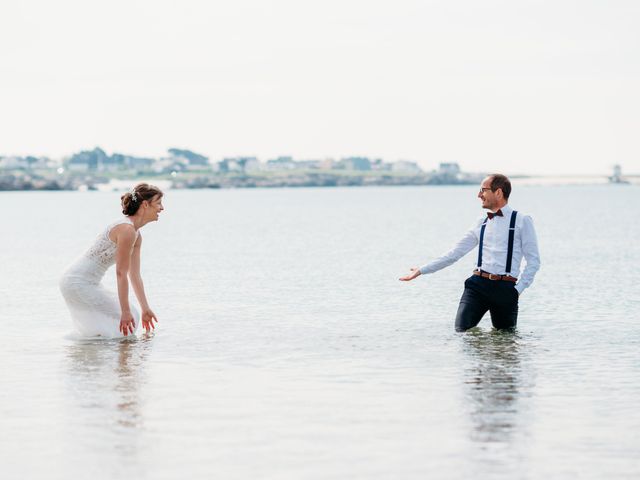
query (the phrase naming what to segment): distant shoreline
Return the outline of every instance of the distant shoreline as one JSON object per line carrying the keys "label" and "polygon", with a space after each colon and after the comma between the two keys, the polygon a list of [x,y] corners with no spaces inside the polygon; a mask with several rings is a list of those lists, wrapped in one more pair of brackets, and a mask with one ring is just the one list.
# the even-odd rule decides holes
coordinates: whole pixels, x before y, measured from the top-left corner
{"label": "distant shoreline", "polygon": [[[329,173],[307,172],[291,172],[275,175],[225,175],[197,174],[172,176],[168,175],[139,175],[127,177],[88,175],[78,175],[58,176],[9,172],[0,172],[0,191],[121,191],[140,181],[146,181],[160,185],[163,189],[207,189],[337,187],[392,186],[435,186],[476,185],[485,174],[471,174],[461,178],[439,176],[431,174],[407,175],[352,172]],[[511,177],[513,185],[522,186],[600,185],[612,184],[606,175],[561,175],[539,176],[515,175]],[[623,184],[640,185],[640,175],[624,176]]]}
{"label": "distant shoreline", "polygon": [[[216,161],[190,150],[169,147],[166,155],[158,158],[133,156],[119,153],[108,154],[100,147],[77,152],[66,158],[54,160],[47,157],[34,157],[0,156],[0,191],[61,190],[125,190],[136,182],[145,181],[165,184],[165,188],[184,189],[275,188],[318,187],[460,185],[478,185],[489,172],[464,172],[456,162],[439,163],[437,169],[426,171],[413,161],[405,160],[389,161],[361,156],[317,159],[295,159],[290,156],[280,156],[264,161],[252,156],[226,157]],[[622,184],[640,184],[640,175],[623,175],[621,165],[614,165],[612,175],[545,175],[509,174],[515,185],[585,185],[615,183]]]}
{"label": "distant shoreline", "polygon": [[122,190],[137,182],[144,181],[165,185],[165,188],[182,189],[272,188],[319,187],[432,185],[459,185],[476,184],[481,178],[480,174],[445,175],[436,173],[404,174],[389,172],[371,172],[349,171],[330,172],[316,171],[294,171],[253,174],[213,174],[207,171],[177,172],[170,174],[155,174],[147,172],[131,175],[120,175],[116,172],[97,174],[58,174],[30,172],[0,172],[0,191],[43,190],[51,191],[60,190]]}

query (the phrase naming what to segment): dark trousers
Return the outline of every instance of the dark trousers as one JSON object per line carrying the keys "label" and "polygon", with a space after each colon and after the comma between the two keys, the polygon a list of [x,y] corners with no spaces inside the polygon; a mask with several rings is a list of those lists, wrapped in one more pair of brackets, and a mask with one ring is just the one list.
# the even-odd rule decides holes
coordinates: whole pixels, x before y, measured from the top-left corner
{"label": "dark trousers", "polygon": [[461,332],[477,326],[486,312],[490,311],[493,326],[497,329],[513,328],[517,325],[518,305],[518,292],[515,288],[515,283],[503,280],[493,280],[473,275],[465,281],[465,288],[461,298],[455,322],[455,330]]}

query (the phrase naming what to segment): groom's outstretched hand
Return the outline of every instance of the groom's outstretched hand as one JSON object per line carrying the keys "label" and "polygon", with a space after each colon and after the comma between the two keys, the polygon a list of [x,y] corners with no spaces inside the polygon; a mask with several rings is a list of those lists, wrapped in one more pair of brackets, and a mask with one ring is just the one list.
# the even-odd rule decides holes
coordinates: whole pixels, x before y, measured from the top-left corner
{"label": "groom's outstretched hand", "polygon": [[400,281],[410,281],[416,278],[421,275],[421,274],[420,270],[416,267],[414,267],[410,269],[411,273],[405,276],[399,278]]}
{"label": "groom's outstretched hand", "polygon": [[154,322],[158,322],[156,315],[149,309],[147,309],[142,311],[142,325],[148,334],[151,330],[155,328]]}

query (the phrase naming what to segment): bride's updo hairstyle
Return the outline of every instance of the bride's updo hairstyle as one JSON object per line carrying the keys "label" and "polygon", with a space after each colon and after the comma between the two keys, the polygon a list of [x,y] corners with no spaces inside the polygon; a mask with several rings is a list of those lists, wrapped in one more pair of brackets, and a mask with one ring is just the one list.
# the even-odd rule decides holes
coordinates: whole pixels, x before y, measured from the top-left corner
{"label": "bride's updo hairstyle", "polygon": [[133,216],[138,210],[144,200],[151,201],[156,195],[163,196],[163,192],[158,187],[145,183],[139,183],[130,191],[121,196],[122,213],[127,216]]}

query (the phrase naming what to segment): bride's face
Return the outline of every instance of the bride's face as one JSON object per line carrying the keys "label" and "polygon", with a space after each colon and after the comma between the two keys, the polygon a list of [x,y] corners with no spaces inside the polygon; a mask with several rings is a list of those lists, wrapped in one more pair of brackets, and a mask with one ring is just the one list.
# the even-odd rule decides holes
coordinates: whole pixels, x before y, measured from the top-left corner
{"label": "bride's face", "polygon": [[159,217],[160,212],[164,210],[162,203],[162,195],[156,195],[149,201],[147,201],[147,205],[148,205],[146,210],[145,215],[149,221],[157,221]]}

